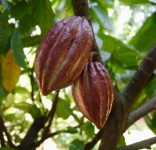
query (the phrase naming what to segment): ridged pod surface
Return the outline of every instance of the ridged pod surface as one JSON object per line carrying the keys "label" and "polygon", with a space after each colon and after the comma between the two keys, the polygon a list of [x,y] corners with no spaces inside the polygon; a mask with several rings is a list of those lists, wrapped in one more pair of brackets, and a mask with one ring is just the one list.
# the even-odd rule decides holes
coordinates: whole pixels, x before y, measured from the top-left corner
{"label": "ridged pod surface", "polygon": [[35,71],[38,83],[41,91],[43,95],[47,95],[54,90],[60,89],[68,86],[72,84],[73,81],[79,76],[88,60],[89,59],[93,41],[93,35],[92,30],[87,20],[83,17],[76,16],[72,16],[61,21],[54,25],[47,34],[39,46],[38,49],[35,61]]}
{"label": "ridged pod surface", "polygon": [[77,107],[82,114],[92,122],[96,125],[97,128],[101,129],[104,125],[110,113],[112,106],[112,105],[114,98],[114,94],[113,85],[110,77],[109,74],[105,68],[101,63],[97,62],[90,62],[88,63],[87,63],[82,73],[74,83],[72,86],[72,91],[73,97]]}

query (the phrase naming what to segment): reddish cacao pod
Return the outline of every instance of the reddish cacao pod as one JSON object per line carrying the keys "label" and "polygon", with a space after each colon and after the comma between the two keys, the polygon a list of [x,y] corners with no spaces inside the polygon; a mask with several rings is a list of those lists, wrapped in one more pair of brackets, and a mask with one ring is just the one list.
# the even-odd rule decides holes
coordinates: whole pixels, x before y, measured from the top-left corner
{"label": "reddish cacao pod", "polygon": [[82,114],[92,122],[96,125],[97,128],[101,129],[104,125],[109,115],[111,110],[114,97],[114,93],[113,86],[111,79],[108,72],[102,64],[98,62],[91,62],[87,63],[83,71],[76,81],[74,83],[72,86],[72,91],[73,97],[77,107]]}
{"label": "reddish cacao pod", "polygon": [[73,81],[79,76],[88,60],[90,56],[90,54],[92,47],[93,35],[92,30],[87,20],[83,17],[74,16],[65,19],[59,22],[52,27],[43,40],[39,46],[38,49],[35,61],[35,71],[39,86],[43,95],[47,95],[48,94],[54,90],[60,89],[68,86],[72,84]]}

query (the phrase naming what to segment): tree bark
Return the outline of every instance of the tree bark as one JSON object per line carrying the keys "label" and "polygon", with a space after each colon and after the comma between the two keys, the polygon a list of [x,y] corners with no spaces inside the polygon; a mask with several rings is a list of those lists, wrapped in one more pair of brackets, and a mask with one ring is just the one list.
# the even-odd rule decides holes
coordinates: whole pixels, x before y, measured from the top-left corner
{"label": "tree bark", "polygon": [[150,50],[138,69],[130,82],[127,87],[121,95],[117,97],[113,106],[112,111],[104,128],[103,133],[101,140],[101,144],[100,145],[99,150],[115,150],[116,148],[116,146],[120,138],[123,133],[126,126],[128,120],[128,116],[132,107],[132,106],[142,91],[145,86],[148,82],[152,75],[152,74],[156,67],[156,46],[155,46]]}
{"label": "tree bark", "polygon": [[[132,106],[142,91],[145,86],[148,82],[153,72],[156,67],[156,46],[151,49],[151,50],[143,61],[130,82],[127,87],[122,94],[116,93],[115,96],[115,100],[112,109],[111,113],[106,124],[102,130],[97,134],[99,135],[95,137],[93,141],[87,144],[86,145],[85,150],[90,150],[98,140],[99,139],[101,138],[101,143],[99,147],[99,150],[115,150],[118,142],[126,127],[127,122],[128,120],[128,116],[132,107]],[[88,0],[72,0],[74,12],[76,16],[85,16],[88,20],[91,26],[91,21],[89,15],[89,13]],[[93,49],[91,51],[96,52],[100,55],[99,50],[94,37]],[[97,60],[97,61],[102,62],[100,56],[99,56]]]}

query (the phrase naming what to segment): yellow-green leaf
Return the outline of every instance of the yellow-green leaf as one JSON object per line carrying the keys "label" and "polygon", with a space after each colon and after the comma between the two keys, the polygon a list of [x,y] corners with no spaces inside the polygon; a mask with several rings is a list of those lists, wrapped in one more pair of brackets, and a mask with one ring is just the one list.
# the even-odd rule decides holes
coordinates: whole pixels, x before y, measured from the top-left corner
{"label": "yellow-green leaf", "polygon": [[7,91],[10,92],[15,87],[20,75],[21,71],[20,67],[17,63],[15,59],[11,50],[9,50],[6,55],[3,61],[2,62],[2,84]]}

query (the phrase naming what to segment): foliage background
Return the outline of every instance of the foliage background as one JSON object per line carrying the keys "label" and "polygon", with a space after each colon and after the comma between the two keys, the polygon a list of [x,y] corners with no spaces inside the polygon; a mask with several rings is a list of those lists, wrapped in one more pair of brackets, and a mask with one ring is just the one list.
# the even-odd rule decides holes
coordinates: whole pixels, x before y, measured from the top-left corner
{"label": "foliage background", "polygon": [[[74,15],[71,0],[0,0],[0,85],[0,115],[3,119],[11,136],[15,143],[19,144],[26,134],[34,119],[45,115],[51,108],[54,92],[45,97],[40,94],[37,84],[33,68],[34,60],[37,48],[41,40],[53,24],[69,16]],[[121,92],[129,82],[137,68],[149,49],[156,43],[156,38],[155,34],[156,28],[156,1],[152,0],[97,0],[89,0],[90,14],[97,42],[104,62],[114,82],[115,87]],[[93,135],[99,131],[78,112],[72,98],[70,87],[67,88],[61,90],[55,116],[51,130],[53,132],[60,131],[60,134],[53,137],[53,139],[60,149],[83,149],[85,143],[92,139]],[[156,95],[156,71],[151,80],[142,93],[133,107],[133,109],[148,101]],[[154,111],[143,117],[148,129],[149,128],[155,135],[156,131],[156,112]],[[121,146],[125,145],[124,136],[119,143]],[[41,132],[38,137],[38,140],[41,136]]]}

